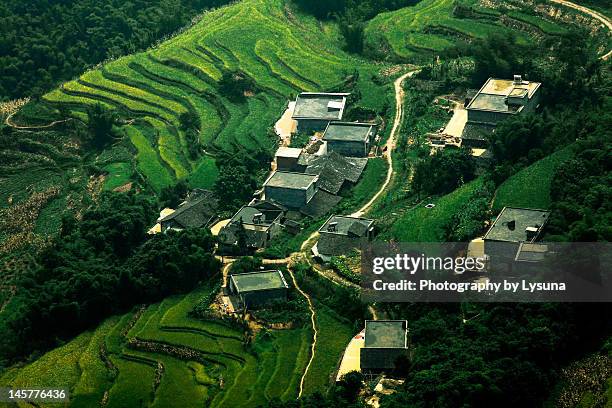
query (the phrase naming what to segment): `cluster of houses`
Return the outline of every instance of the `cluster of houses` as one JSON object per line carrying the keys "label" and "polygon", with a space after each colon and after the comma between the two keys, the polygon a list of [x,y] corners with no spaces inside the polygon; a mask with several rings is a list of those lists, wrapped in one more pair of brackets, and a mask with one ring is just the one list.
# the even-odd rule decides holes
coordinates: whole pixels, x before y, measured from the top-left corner
{"label": "cluster of houses", "polygon": [[[376,136],[376,124],[346,122],[342,121],[349,93],[301,93],[292,105],[295,132],[316,134],[306,148],[278,147],[270,174],[252,200],[243,206],[216,232],[221,250],[244,246],[250,251],[265,248],[280,232],[299,233],[301,221],[308,217],[318,219],[328,214],[341,199],[342,193],[358,182],[364,170]],[[538,105],[540,84],[523,80],[519,75],[512,80],[490,79],[466,101],[465,110],[451,120],[453,126],[447,126],[450,134],[438,135],[437,147],[444,147],[445,143],[471,147],[475,156],[486,156],[488,135],[495,131],[496,125],[510,116],[534,111]],[[542,261],[547,246],[537,242],[550,213],[544,210],[506,207],[499,214],[477,246],[471,243],[471,250],[494,257],[505,269],[512,269],[517,263]],[[364,332],[360,333],[359,366],[364,373],[393,370],[399,357],[408,355],[408,324],[401,320],[366,321]],[[312,250],[314,256],[327,263],[334,256],[347,254],[374,238],[374,220],[331,214],[319,230],[319,238]],[[255,309],[272,300],[286,300],[289,286],[280,270],[266,270],[229,275],[226,288],[242,308]],[[164,209],[151,233],[164,232],[170,229],[210,228],[218,222],[219,202],[210,191],[194,190],[176,210]]]}
{"label": "cluster of houses", "polygon": [[[276,152],[272,166],[272,171],[253,200],[239,210],[218,233],[219,246],[228,248],[236,246],[241,233],[249,250],[265,248],[273,238],[282,232],[297,233],[300,229],[300,222],[306,218],[318,219],[329,213],[342,200],[342,195],[358,182],[365,168],[376,133],[376,125],[371,123],[342,122],[348,93],[300,93],[294,103],[292,118],[295,122],[294,131],[309,134],[315,134],[307,147],[299,148],[280,146]],[[359,247],[361,238],[370,235],[368,231],[357,232],[353,228],[354,246]],[[342,253],[322,251],[321,256],[326,259]]]}

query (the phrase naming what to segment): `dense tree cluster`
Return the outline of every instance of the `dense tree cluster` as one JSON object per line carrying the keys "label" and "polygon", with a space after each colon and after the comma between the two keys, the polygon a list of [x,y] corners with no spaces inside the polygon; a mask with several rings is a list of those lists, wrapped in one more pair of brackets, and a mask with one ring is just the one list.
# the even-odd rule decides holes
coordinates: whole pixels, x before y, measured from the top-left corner
{"label": "dense tree cluster", "polygon": [[418,194],[444,194],[452,191],[461,185],[473,179],[475,175],[475,165],[469,148],[455,148],[449,147],[438,151],[431,155],[428,155],[417,163],[413,180],[413,187]]}
{"label": "dense tree cluster", "polygon": [[0,99],[41,95],[62,80],[68,80],[81,73],[89,67],[109,58],[136,52],[145,48],[164,36],[175,31],[189,22],[195,14],[208,7],[214,7],[227,3],[227,0],[134,0],[125,2],[116,0],[73,0],[61,1],[33,0],[25,2],[20,0],[4,0],[0,4]]}
{"label": "dense tree cluster", "polygon": [[0,318],[0,365],[52,345],[58,339],[69,337],[86,328],[95,326],[102,318],[125,310],[135,304],[156,301],[174,293],[192,290],[199,281],[211,276],[219,271],[219,262],[213,257],[214,239],[206,229],[189,230],[146,238],[146,232],[155,213],[152,201],[142,195],[109,193],[101,196],[99,205],[85,212],[80,222],[70,218],[64,219],[61,234],[37,258],[19,279],[19,289]]}
{"label": "dense tree cluster", "polygon": [[214,185],[213,190],[219,199],[222,210],[233,212],[249,202],[258,185],[262,183],[265,176],[268,173],[269,153],[262,151],[254,155],[247,155],[243,153],[234,156],[226,154],[216,159],[219,164],[219,176]]}

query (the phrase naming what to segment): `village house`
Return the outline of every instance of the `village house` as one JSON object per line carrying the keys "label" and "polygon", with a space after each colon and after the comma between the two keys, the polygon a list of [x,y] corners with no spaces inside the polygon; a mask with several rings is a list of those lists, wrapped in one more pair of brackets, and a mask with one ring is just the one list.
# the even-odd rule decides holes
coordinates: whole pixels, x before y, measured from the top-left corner
{"label": "village house", "polygon": [[327,144],[327,152],[336,152],[344,156],[355,157],[367,157],[371,147],[371,142],[374,136],[375,130],[375,125],[367,123],[337,122],[330,122],[324,132],[323,139]]}
{"label": "village house", "polygon": [[267,270],[265,271],[259,271],[236,274],[231,274],[229,278],[229,288],[230,294],[236,297],[240,306],[249,309],[257,308],[273,300],[287,300],[287,291],[289,287],[281,271],[277,270]]}
{"label": "village house", "polygon": [[291,209],[298,210],[306,205],[312,199],[315,194],[318,176],[314,175],[292,172],[274,171],[263,184],[265,199],[273,200]]}
{"label": "village house", "polygon": [[513,80],[490,78],[487,81],[471,100],[467,106],[467,119],[462,136],[462,144],[469,147],[484,148],[488,145],[488,135],[493,133],[497,124],[515,115],[533,113],[539,105],[541,83],[523,80],[520,75],[515,75]]}
{"label": "village house", "polygon": [[323,131],[330,121],[337,121],[342,120],[347,100],[349,93],[317,93],[305,92],[299,94],[296,99],[292,119],[297,122],[296,131],[300,133],[305,133],[319,131]]}
{"label": "village house", "polygon": [[160,228],[161,232],[165,232],[170,229],[177,230],[181,230],[189,228],[209,228],[219,219],[217,213],[219,205],[218,200],[211,191],[199,189],[195,189],[189,194],[184,202],[173,212],[167,211],[168,215],[163,216],[159,220]]}
{"label": "village house", "polygon": [[[537,241],[542,232],[550,214],[548,210],[522,208],[504,207],[486,233],[483,238],[484,242],[484,252],[489,259],[490,265],[488,270],[499,272],[510,272],[514,265],[518,255],[525,251],[530,247],[525,248],[520,252],[522,243],[533,243]],[[522,254],[520,260],[527,254]]]}
{"label": "village house", "polygon": [[270,201],[254,200],[247,205],[240,208],[227,224],[220,231],[218,236],[219,246],[221,251],[231,248],[239,244],[240,233],[244,233],[245,243],[247,250],[254,250],[266,247],[270,240],[277,235],[283,230],[282,222],[284,221],[284,215],[287,210],[284,206]]}
{"label": "village house", "polygon": [[408,357],[408,322],[405,320],[366,320],[365,325],[365,341],[364,346],[360,351],[360,363],[361,371],[365,373],[376,373],[395,370],[397,361],[400,356]]}
{"label": "village house", "polygon": [[349,254],[353,250],[358,249],[373,238],[374,225],[374,221],[370,219],[352,217],[348,216],[332,215],[319,230],[320,238],[312,250],[313,254],[324,262],[329,262],[332,257]]}

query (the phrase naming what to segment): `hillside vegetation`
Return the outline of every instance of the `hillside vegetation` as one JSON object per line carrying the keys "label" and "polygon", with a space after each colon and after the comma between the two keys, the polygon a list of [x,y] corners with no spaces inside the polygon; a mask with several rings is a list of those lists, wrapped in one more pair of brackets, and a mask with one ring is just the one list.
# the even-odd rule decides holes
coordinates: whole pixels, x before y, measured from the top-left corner
{"label": "hillside vegetation", "polygon": [[[142,403],[154,407],[201,407],[203,403],[210,407],[256,406],[270,399],[293,400],[297,397],[299,382],[308,358],[311,334],[307,328],[262,331],[251,345],[246,345],[243,331],[219,320],[201,320],[190,318],[188,314],[199,300],[210,293],[212,287],[204,286],[189,294],[167,298],[162,303],[140,308],[130,314],[110,318],[94,331],[84,333],[65,345],[50,352],[23,368],[7,370],[0,378],[1,386],[31,387],[40,383],[69,388],[73,407],[91,407],[104,401],[107,407],[139,407]],[[337,347],[331,349],[335,355],[325,354],[333,364],[320,367],[321,382],[309,384],[309,391],[323,391],[328,384],[325,380],[341,350]],[[332,323],[333,319],[325,317],[327,321],[342,328],[342,323]]]}
{"label": "hillside vegetation", "polygon": [[393,58],[405,60],[431,60],[432,53],[438,53],[458,43],[486,38],[491,33],[508,33],[516,36],[520,44],[528,44],[536,38],[540,39],[548,35],[556,35],[566,32],[566,27],[552,20],[548,20],[516,5],[493,1],[488,3],[490,7],[485,7],[477,0],[423,0],[414,6],[379,14],[366,25],[364,50],[366,54],[388,59]]}
{"label": "hillside vegetation", "polygon": [[[375,86],[370,79],[378,69],[368,63],[349,57],[334,46],[334,42],[319,30],[314,19],[296,15],[290,11],[282,0],[247,0],[206,14],[199,23],[184,33],[147,52],[128,56],[109,63],[99,69],[87,72],[77,79],[44,96],[44,101],[54,106],[69,109],[74,117],[83,119],[86,108],[98,103],[119,113],[125,124],[120,130],[136,152],[136,168],[157,192],[179,179],[190,177],[192,187],[210,187],[215,178],[213,162],[215,155],[221,152],[227,154],[271,152],[277,141],[267,133],[269,128],[281,114],[287,99],[299,92],[343,88],[345,79],[351,75],[363,89],[365,108],[381,111],[385,100],[382,87]],[[220,81],[238,81],[236,77],[250,84],[243,94],[231,95],[220,85]],[[190,140],[181,121],[181,115],[190,115],[197,118],[197,140]],[[110,163],[107,169],[111,178],[122,178],[123,166]],[[195,157],[188,152],[192,143],[200,144],[201,149]]]}

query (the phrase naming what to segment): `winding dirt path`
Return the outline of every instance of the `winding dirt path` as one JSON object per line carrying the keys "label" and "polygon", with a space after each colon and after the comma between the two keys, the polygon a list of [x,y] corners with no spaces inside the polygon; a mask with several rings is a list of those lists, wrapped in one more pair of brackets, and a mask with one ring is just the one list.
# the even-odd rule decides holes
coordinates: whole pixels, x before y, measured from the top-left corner
{"label": "winding dirt path", "polygon": [[304,386],[304,382],[307,374],[314,359],[315,355],[318,332],[316,323],[316,319],[315,310],[310,296],[300,288],[294,275],[292,270],[289,266],[287,269],[292,279],[294,286],[299,293],[306,299],[310,311],[310,315],[313,332],[313,340],[311,345],[311,349],[310,358],[305,368],[301,378],[300,383],[298,397],[299,399],[302,395]]}
{"label": "winding dirt path", "polygon": [[415,70],[404,74],[395,80],[394,84],[396,105],[396,110],[395,117],[391,131],[385,147],[385,151],[384,155],[388,164],[387,174],[384,182],[374,196],[363,206],[349,216],[354,217],[361,217],[368,212],[376,201],[384,192],[388,187],[392,179],[393,173],[394,173],[392,152],[395,147],[404,112],[403,111],[403,101],[405,93],[402,87],[403,81],[407,78],[415,74],[419,70]]}
{"label": "winding dirt path", "polygon": [[12,116],[18,112],[13,112],[6,117],[5,122],[6,125],[15,129],[22,130],[38,130],[50,128],[58,124],[67,122],[74,119],[71,118],[61,120],[57,120],[45,125],[31,126],[24,126],[15,124],[11,122]]}
{"label": "winding dirt path", "polygon": [[[550,0],[551,2],[563,5],[572,8],[581,12],[589,15],[594,18],[598,20],[606,26],[608,30],[612,32],[612,21],[606,16],[598,12],[581,5],[576,4],[572,2],[565,0]],[[612,54],[612,50],[609,51],[599,58],[605,61],[609,59]]]}

